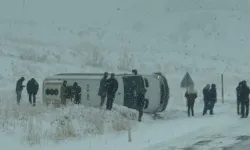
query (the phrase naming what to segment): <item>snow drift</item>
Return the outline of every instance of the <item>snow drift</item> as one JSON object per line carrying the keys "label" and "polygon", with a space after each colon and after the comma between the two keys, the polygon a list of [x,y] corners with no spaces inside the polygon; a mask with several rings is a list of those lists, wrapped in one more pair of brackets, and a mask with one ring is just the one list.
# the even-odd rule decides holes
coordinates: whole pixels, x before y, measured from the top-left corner
{"label": "snow drift", "polygon": [[115,105],[113,111],[107,111],[103,109],[94,108],[90,108],[82,106],[75,105],[69,106],[65,108],[48,108],[39,103],[36,107],[28,106],[27,108],[27,104],[23,104],[20,106],[16,106],[5,102],[1,100],[0,114],[0,130],[9,133],[15,134],[19,133],[21,139],[30,144],[39,144],[49,142],[52,140],[57,142],[63,140],[70,139],[74,139],[85,138],[89,136],[104,134],[108,132],[121,131],[127,130],[131,128],[136,123],[137,119],[137,113],[135,110],[131,110],[125,107]]}

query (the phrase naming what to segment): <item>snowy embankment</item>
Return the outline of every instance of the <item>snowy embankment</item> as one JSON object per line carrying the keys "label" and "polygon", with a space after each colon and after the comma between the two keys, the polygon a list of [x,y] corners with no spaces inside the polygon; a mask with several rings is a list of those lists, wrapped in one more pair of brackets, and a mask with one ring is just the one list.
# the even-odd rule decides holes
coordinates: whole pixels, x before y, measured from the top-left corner
{"label": "snowy embankment", "polygon": [[[124,130],[130,122],[132,126],[132,142],[128,143],[128,132],[118,132],[108,133],[104,131],[117,131],[117,128],[114,128],[115,122],[111,124],[110,120],[121,119],[121,112],[104,113],[100,116],[100,111],[91,111],[94,109],[78,108],[74,108],[70,107],[64,111],[60,110],[46,110],[45,114],[40,107],[38,113],[42,112],[37,119],[33,118],[33,123],[29,124],[28,120],[22,122],[26,122],[21,129],[17,126],[18,122],[15,118],[16,128],[13,127],[13,122],[9,121],[10,126],[14,128],[11,130],[16,129],[15,132],[6,132],[10,134],[15,134],[15,136],[7,136],[2,140],[7,142],[10,137],[16,144],[22,137],[22,142],[27,142],[26,139],[34,136],[34,139],[27,141],[30,142],[39,142],[31,147],[25,147],[25,144],[21,146],[28,150],[31,149],[41,150],[45,148],[49,150],[66,150],[73,147],[72,146],[90,150],[107,149],[113,150],[117,149],[124,150],[130,149],[149,150],[174,149],[174,150],[191,147],[194,148],[207,150],[213,148],[217,149],[225,147],[238,142],[241,135],[246,135],[250,132],[245,130],[249,125],[249,119],[243,120],[238,117],[235,112],[235,108],[229,101],[222,105],[219,101],[216,105],[215,110],[216,115],[212,116],[202,116],[202,103],[197,102],[195,106],[195,118],[188,118],[184,109],[169,109],[164,115],[162,119],[157,121],[144,117],[143,123],[135,125],[135,121],[120,120],[124,124],[121,126]],[[67,121],[64,129],[61,124],[64,116],[69,116],[70,119],[74,128],[67,127]],[[35,129],[33,134],[22,134],[26,131],[20,131],[23,129],[30,124],[31,129]],[[25,108],[27,112],[34,113],[34,107],[20,107]],[[65,134],[68,138],[58,145],[51,141],[60,141],[60,139],[65,138]],[[17,145],[10,145],[2,144],[7,148],[13,149],[17,148]],[[108,128],[104,128],[102,125],[104,117],[105,119],[104,124]],[[41,129],[44,130],[46,134],[41,134]],[[79,134],[79,130],[81,127],[82,134]],[[43,121],[43,125],[39,124],[42,119]],[[94,115],[95,119],[92,118],[90,114]],[[24,115],[32,118],[32,115],[28,115]],[[103,131],[106,134],[98,134]],[[99,136],[91,136],[93,133]],[[80,119],[82,124],[78,123]],[[53,122],[55,123],[53,125],[49,124]],[[56,130],[57,126],[59,130]],[[133,119],[134,115],[131,116]]]}
{"label": "snowy embankment", "polygon": [[120,106],[114,106],[113,111],[107,111],[102,109],[94,108],[89,108],[82,106],[78,106],[74,105],[63,108],[59,108],[45,107],[39,102],[36,107],[28,106],[28,102],[23,102],[20,107],[16,105],[10,101],[8,102],[0,100],[1,105],[0,110],[0,130],[13,135],[19,137],[21,141],[30,144],[40,144],[49,143],[52,141],[58,142],[61,140],[75,139],[79,139],[88,137],[92,135],[98,135],[105,134],[108,132],[114,132],[127,130],[132,127],[135,123],[137,119],[137,112]]}

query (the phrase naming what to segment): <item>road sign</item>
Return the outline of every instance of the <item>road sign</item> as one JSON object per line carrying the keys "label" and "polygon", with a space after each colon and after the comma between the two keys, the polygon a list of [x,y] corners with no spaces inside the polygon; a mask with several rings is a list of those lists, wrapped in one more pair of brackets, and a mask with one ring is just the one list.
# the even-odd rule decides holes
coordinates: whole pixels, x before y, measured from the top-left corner
{"label": "road sign", "polygon": [[192,86],[194,86],[194,83],[189,73],[187,72],[181,82],[181,86],[180,84],[181,88],[186,88]]}

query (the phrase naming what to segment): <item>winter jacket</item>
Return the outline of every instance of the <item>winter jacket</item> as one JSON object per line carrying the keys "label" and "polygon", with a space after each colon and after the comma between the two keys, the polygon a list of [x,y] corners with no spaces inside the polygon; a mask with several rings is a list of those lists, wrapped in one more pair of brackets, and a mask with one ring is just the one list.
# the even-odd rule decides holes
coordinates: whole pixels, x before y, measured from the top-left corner
{"label": "winter jacket", "polygon": [[61,88],[61,96],[60,94],[61,99],[66,99],[67,94],[67,90],[66,86],[62,85]]}
{"label": "winter jacket", "polygon": [[185,95],[186,98],[188,102],[191,101],[189,102],[194,102],[197,97],[197,93],[190,93],[186,92]]}
{"label": "winter jacket", "polygon": [[248,86],[244,85],[246,86],[242,86],[240,93],[240,99],[245,101],[249,99],[250,90]]}
{"label": "winter jacket", "polygon": [[23,82],[24,80],[22,78],[18,80],[16,84],[16,92],[22,92],[24,86],[25,87],[24,85],[23,87]]}
{"label": "winter jacket", "polygon": [[210,102],[214,102],[213,103],[217,102],[217,92],[215,88],[211,88],[209,92]]}
{"label": "winter jacket", "polygon": [[210,98],[209,89],[208,88],[204,88],[203,91],[203,100],[206,102],[208,102]]}
{"label": "winter jacket", "polygon": [[75,97],[79,97],[81,94],[81,87],[77,85],[75,88],[74,86],[72,90],[73,92],[73,96]]}
{"label": "winter jacket", "polygon": [[103,77],[100,82],[98,94],[100,96],[106,96],[107,88],[107,79]]}
{"label": "winter jacket", "polygon": [[39,85],[35,79],[32,79],[28,81],[27,86],[27,93],[30,94],[35,94],[36,95],[38,91],[39,87]]}
{"label": "winter jacket", "polygon": [[192,93],[190,93],[186,92],[185,94],[186,100],[186,104],[188,108],[190,105],[194,105],[195,101],[195,100],[197,97],[197,93],[196,92]]}
{"label": "winter jacket", "polygon": [[118,82],[115,78],[111,78],[107,80],[107,93],[110,94],[115,94],[118,89]]}
{"label": "winter jacket", "polygon": [[237,86],[236,91],[237,101],[241,100],[240,99],[241,90],[241,86]]}

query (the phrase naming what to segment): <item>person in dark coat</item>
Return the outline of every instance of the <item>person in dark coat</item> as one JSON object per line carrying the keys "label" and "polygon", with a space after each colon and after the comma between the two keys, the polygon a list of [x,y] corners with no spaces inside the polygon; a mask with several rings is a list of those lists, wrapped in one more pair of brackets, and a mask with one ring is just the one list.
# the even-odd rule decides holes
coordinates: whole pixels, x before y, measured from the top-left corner
{"label": "person in dark coat", "polygon": [[[33,78],[27,82],[27,92],[29,96],[29,103],[34,106],[36,105],[36,97],[39,87],[39,83],[38,85],[37,81]],[[32,96],[33,98],[33,104],[32,101]]]}
{"label": "person in dark coat", "polygon": [[60,90],[61,91],[60,95],[61,101],[62,106],[66,106],[66,98],[68,94],[67,87],[67,81],[64,80]]}
{"label": "person in dark coat", "polygon": [[210,86],[208,83],[203,89],[203,96],[204,104],[203,115],[206,115],[207,113],[208,108],[209,110],[209,100],[210,100],[209,96]]}
{"label": "person in dark coat", "polygon": [[78,84],[77,82],[74,82],[72,90],[74,100],[73,98],[73,100],[74,104],[78,104],[79,106],[81,99],[81,88]]}
{"label": "person in dark coat", "polygon": [[107,110],[111,110],[112,108],[115,97],[115,95],[118,89],[118,82],[115,78],[115,74],[113,73],[112,72],[111,76],[107,81],[107,99],[106,108]]}
{"label": "person in dark coat", "polygon": [[213,115],[214,113],[213,108],[214,110],[214,106],[217,101],[217,93],[216,86],[217,85],[213,84],[212,83],[211,88],[209,91],[209,99],[210,97],[209,103],[210,115]]}
{"label": "person in dark coat", "polygon": [[194,106],[195,100],[197,97],[197,92],[194,88],[193,86],[192,86],[188,88],[185,94],[186,100],[187,98],[187,104],[188,110],[187,114],[188,112],[188,116],[190,116],[190,110],[192,114],[193,117],[194,115]]}
{"label": "person in dark coat", "polygon": [[145,99],[145,95],[147,90],[144,88],[142,88],[137,94],[137,102],[136,103],[138,112],[139,112],[138,120],[140,123],[143,115],[143,111],[146,100]]}
{"label": "person in dark coat", "polygon": [[248,117],[249,111],[249,98],[250,90],[248,86],[247,85],[246,81],[244,81],[246,80],[242,81],[242,86],[240,94],[241,106],[241,118],[245,118]]}
{"label": "person in dark coat", "polygon": [[240,111],[240,103],[241,105],[240,95],[242,86],[242,82],[239,82],[239,83],[236,89],[236,94],[237,100],[236,98],[237,102],[236,101],[237,105],[237,114],[240,115],[241,114]]}
{"label": "person in dark coat", "polygon": [[22,77],[17,81],[16,85],[16,89],[17,99],[17,104],[20,105],[20,102],[23,89],[25,86],[24,87],[23,82],[25,79],[26,78]]}
{"label": "person in dark coat", "polygon": [[108,74],[109,73],[105,72],[103,77],[100,82],[98,94],[101,98],[100,108],[101,107],[102,107],[105,101],[105,99],[107,95],[107,80]]}

